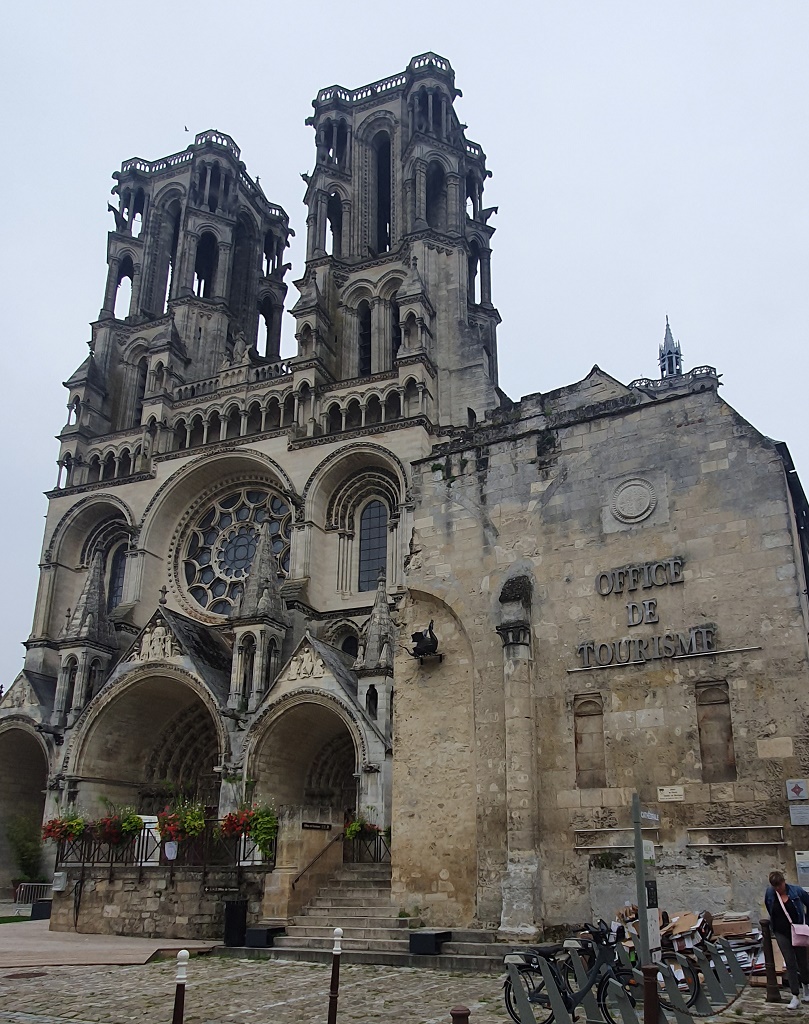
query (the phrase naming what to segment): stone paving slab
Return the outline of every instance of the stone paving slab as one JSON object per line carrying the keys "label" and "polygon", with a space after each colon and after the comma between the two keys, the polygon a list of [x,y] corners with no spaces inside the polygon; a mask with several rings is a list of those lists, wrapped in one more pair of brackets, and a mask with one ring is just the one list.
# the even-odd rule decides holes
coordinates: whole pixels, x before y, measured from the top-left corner
{"label": "stone paving slab", "polygon": [[216,943],[196,940],[168,939],[154,939],[49,931],[49,921],[23,921],[0,925],[0,969],[68,965],[111,965],[144,964],[162,950],[175,952],[182,947],[195,952],[211,950]]}
{"label": "stone paving slab", "polygon": [[[5,1024],[80,1024],[169,1023],[172,1013],[175,965],[171,960],[138,965],[0,970],[0,1023]],[[185,1024],[296,1024],[325,1021],[327,1015],[330,966],[278,960],[270,961],[237,960],[207,956],[191,960],[185,1002]],[[338,1024],[372,1024],[392,1021],[396,1024],[450,1024],[449,1008],[462,1003],[471,1009],[471,1024],[511,1024],[502,1001],[502,975],[461,975],[424,969],[345,964],[341,972]],[[800,1018],[809,1021],[809,1007],[796,1011],[786,1011],[786,1004],[766,1004],[764,989],[751,989],[725,1013],[704,1020],[720,1024],[776,1024]]]}

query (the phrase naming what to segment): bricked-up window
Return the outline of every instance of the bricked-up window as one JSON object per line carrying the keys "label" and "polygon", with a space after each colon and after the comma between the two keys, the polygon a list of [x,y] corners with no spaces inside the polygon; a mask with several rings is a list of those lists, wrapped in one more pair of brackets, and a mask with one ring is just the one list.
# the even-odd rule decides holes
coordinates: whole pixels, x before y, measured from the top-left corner
{"label": "bricked-up window", "polygon": [[578,788],[598,788],[606,786],[605,753],[603,722],[603,704],[600,695],[587,695],[574,698],[574,716],[576,767],[576,780]]}
{"label": "bricked-up window", "polygon": [[737,776],[728,687],[726,682],[713,682],[698,685],[696,692],[697,714],[703,782],[720,782],[735,781]]}
{"label": "bricked-up window", "polygon": [[363,510],[360,520],[360,543],[358,591],[370,591],[376,589],[380,570],[386,569],[388,513],[385,505],[377,499],[368,503]]}

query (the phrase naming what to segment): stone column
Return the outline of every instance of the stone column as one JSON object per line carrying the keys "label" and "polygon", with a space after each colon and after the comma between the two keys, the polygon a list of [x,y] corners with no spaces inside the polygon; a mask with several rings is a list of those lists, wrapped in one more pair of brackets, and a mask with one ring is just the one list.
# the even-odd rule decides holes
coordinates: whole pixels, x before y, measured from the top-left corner
{"label": "stone column", "polygon": [[133,316],[138,314],[141,302],[141,295],[143,288],[143,279],[142,264],[136,262],[133,267],[132,289],[130,298],[129,315]]}
{"label": "stone column", "polygon": [[119,257],[113,255],[109,260],[108,273],[103,304],[101,312],[101,319],[111,318],[114,314],[114,310],[115,300],[118,282],[119,264]]}
{"label": "stone column", "polygon": [[388,339],[387,318],[386,313],[390,306],[378,296],[371,299],[371,373],[376,374],[389,369],[389,361],[390,343]]}
{"label": "stone column", "polygon": [[503,643],[504,661],[503,676],[505,699],[506,787],[507,829],[507,867],[502,883],[502,911],[499,932],[505,937],[526,940],[536,937],[539,876],[534,781],[536,777],[534,750],[534,723],[531,678],[530,626],[528,622],[516,622],[496,628]]}
{"label": "stone column", "polygon": [[415,186],[415,215],[414,230],[420,230],[427,227],[426,216],[426,167],[423,161],[419,160],[416,165]]}
{"label": "stone column", "polygon": [[447,183],[447,225],[449,233],[458,233],[461,229],[461,214],[462,210],[461,201],[461,179],[459,175],[455,174],[448,174],[446,179]]}
{"label": "stone column", "polygon": [[232,247],[230,243],[224,242],[220,242],[218,248],[218,257],[215,283],[212,292],[214,298],[226,300],[228,296],[230,280],[231,270]]}
{"label": "stone column", "polygon": [[316,235],[313,252],[313,256],[316,257],[325,255],[325,245],[327,222],[327,212],[328,196],[324,191],[318,191],[317,196],[316,219]]}
{"label": "stone column", "polygon": [[189,295],[193,294],[194,273],[199,236],[193,232],[186,232],[183,271],[179,293],[181,295]]}
{"label": "stone column", "polygon": [[491,250],[481,250],[480,254],[481,304],[491,306]]}

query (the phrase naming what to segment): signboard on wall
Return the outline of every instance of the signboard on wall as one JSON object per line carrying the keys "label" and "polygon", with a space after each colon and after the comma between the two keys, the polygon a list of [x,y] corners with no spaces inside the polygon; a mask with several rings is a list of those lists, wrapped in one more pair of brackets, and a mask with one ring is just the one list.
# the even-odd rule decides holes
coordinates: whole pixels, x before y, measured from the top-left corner
{"label": "signboard on wall", "polygon": [[792,779],[786,781],[786,791],[788,800],[805,800],[809,799],[809,781],[805,779]]}

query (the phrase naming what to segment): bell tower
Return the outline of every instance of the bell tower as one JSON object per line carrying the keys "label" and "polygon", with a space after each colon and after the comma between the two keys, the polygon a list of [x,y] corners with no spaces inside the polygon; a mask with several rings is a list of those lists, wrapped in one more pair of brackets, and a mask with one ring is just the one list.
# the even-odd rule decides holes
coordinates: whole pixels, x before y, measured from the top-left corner
{"label": "bell tower", "polygon": [[307,216],[307,271],[298,283],[300,298],[292,311],[297,320],[298,366],[310,366],[313,386],[395,373],[415,382],[416,400],[433,423],[467,425],[497,405],[496,328],[500,318],[492,302],[490,218],[497,208],[483,209],[483,189],[488,175],[483,148],[467,139],[453,106],[459,93],[449,61],[429,52],[411,60],[403,74],[353,90],[335,86],[321,90],[313,103],[314,113],[306,122],[315,130],[316,163],[312,173],[305,175]]}

